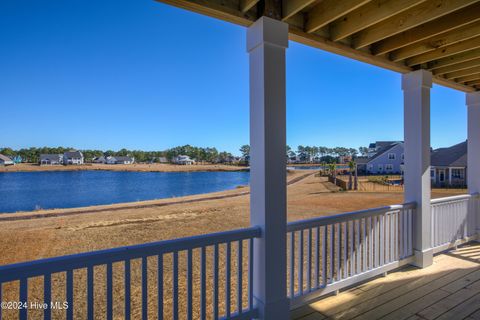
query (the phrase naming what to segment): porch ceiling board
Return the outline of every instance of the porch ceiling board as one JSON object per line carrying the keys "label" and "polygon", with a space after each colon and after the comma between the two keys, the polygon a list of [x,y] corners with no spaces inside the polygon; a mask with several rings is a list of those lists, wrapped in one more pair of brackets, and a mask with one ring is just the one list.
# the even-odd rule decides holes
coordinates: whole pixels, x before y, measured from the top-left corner
{"label": "porch ceiling board", "polygon": [[422,68],[433,71],[435,83],[466,92],[479,90],[475,71],[480,65],[480,0],[155,0],[243,26],[249,26],[262,15],[281,20],[289,24],[289,36],[290,40],[351,58],[387,69],[403,73]]}

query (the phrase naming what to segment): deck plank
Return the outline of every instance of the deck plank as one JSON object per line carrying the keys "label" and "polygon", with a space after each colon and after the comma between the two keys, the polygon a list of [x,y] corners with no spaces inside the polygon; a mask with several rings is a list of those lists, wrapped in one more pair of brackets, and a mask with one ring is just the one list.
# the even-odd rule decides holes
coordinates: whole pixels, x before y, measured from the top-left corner
{"label": "deck plank", "polygon": [[480,293],[477,293],[476,295],[469,299],[458,305],[454,308],[443,314],[436,319],[440,320],[463,319],[480,310]]}

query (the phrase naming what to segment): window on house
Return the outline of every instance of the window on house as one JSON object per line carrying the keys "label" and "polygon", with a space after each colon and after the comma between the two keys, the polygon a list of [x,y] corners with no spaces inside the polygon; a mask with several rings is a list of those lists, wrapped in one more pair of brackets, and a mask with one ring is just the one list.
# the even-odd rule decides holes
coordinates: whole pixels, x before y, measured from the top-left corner
{"label": "window on house", "polygon": [[435,170],[433,169],[430,170],[432,180],[434,177],[435,179]]}
{"label": "window on house", "polygon": [[389,153],[388,155],[388,159],[391,160],[395,160],[395,158],[396,158],[394,153]]}
{"label": "window on house", "polygon": [[401,156],[401,160],[404,160],[404,153],[402,153]]}
{"label": "window on house", "polygon": [[464,179],[464,170],[462,169],[451,169],[452,171],[452,175],[451,173],[452,178],[459,179]]}
{"label": "window on house", "polygon": [[369,166],[368,164],[368,169],[371,170],[373,170],[373,166],[371,163]]}
{"label": "window on house", "polygon": [[379,164],[378,167],[378,171],[383,171],[383,165]]}
{"label": "window on house", "polygon": [[388,171],[393,171],[393,165],[391,164],[386,164],[385,166],[385,170]]}

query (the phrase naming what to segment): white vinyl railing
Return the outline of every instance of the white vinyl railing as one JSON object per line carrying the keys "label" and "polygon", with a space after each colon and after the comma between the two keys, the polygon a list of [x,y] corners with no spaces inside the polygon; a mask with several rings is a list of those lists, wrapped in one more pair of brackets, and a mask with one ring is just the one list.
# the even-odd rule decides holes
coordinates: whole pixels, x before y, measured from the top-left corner
{"label": "white vinyl railing", "polygon": [[[260,236],[261,229],[254,227],[243,229],[192,237],[117,248],[14,264],[0,267],[0,301],[2,297],[2,288],[9,286],[9,301],[26,302],[40,296],[41,303],[51,304],[54,290],[56,298],[60,294],[69,307],[56,317],[66,319],[80,318],[95,319],[100,318],[147,319],[151,306],[152,300],[156,302],[155,318],[182,319],[206,319],[207,315],[212,315],[216,319],[250,319],[256,315],[252,299],[253,282],[253,239]],[[3,310],[5,319],[16,318],[26,320],[30,308],[20,306],[20,310]],[[29,288],[29,284],[38,280],[42,281],[41,292],[33,292],[36,288]],[[44,319],[52,319],[52,308],[42,310]],[[132,315],[133,300],[137,301],[138,312]],[[113,306],[120,298],[123,304],[120,309]],[[79,288],[86,288],[86,296],[75,291]],[[0,319],[2,319],[2,308],[0,312]],[[151,279],[155,273],[155,281]],[[12,288],[16,288],[14,296]],[[82,273],[87,276],[79,277]]]}
{"label": "white vinyl railing", "polygon": [[431,215],[432,221],[431,225],[432,231],[431,233],[432,237],[431,241],[435,252],[443,251],[460,243],[467,240],[476,234],[476,216],[480,202],[478,193],[473,195],[464,195],[441,198],[431,200]]}
{"label": "white vinyl railing", "polygon": [[288,253],[288,272],[287,286],[292,308],[296,307],[321,296],[375,276],[398,267],[403,264],[410,262],[410,258],[413,254],[412,243],[412,216],[415,208],[415,204],[404,204],[317,218],[289,223],[287,229]]}

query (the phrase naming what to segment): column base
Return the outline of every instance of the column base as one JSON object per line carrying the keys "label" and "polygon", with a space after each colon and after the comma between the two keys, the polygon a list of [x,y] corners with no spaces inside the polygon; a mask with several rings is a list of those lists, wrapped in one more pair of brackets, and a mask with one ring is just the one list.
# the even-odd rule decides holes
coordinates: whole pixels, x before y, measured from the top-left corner
{"label": "column base", "polygon": [[265,304],[262,302],[256,299],[256,306],[258,310],[258,319],[267,320],[290,320],[290,298],[285,298],[280,300],[279,300]]}
{"label": "column base", "polygon": [[413,265],[420,268],[424,268],[429,266],[433,264],[433,248],[422,251],[418,250],[414,250],[414,254],[415,258],[413,263],[411,264]]}

